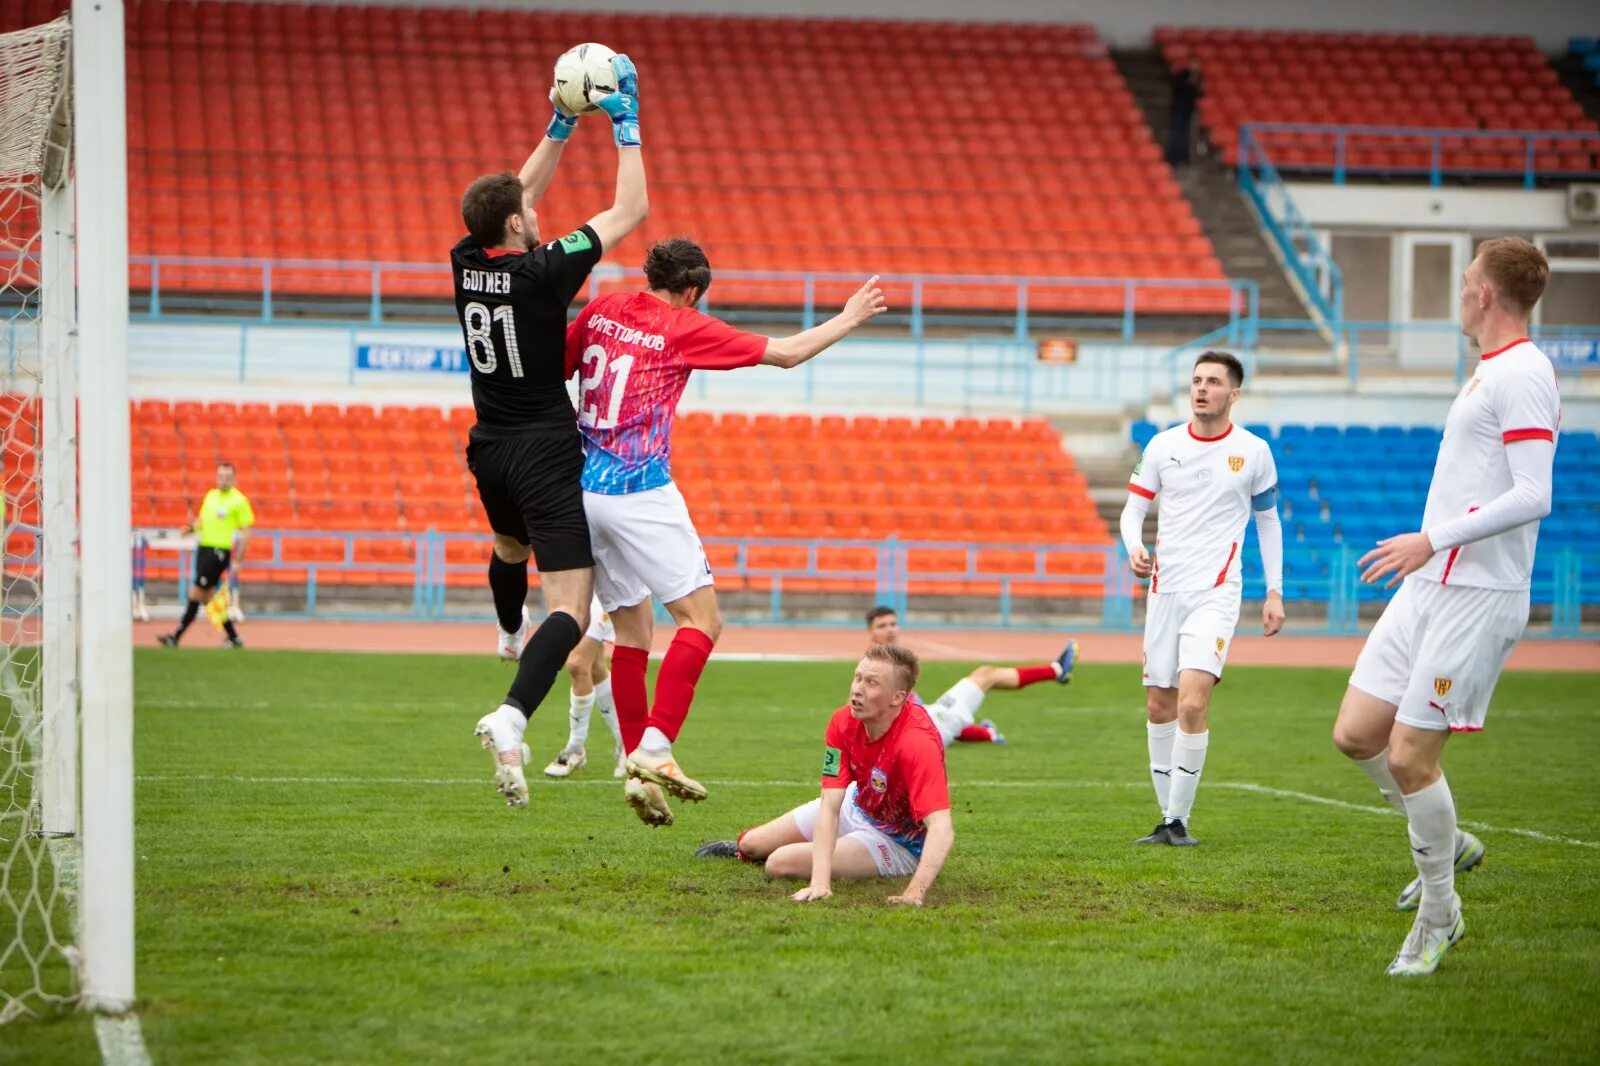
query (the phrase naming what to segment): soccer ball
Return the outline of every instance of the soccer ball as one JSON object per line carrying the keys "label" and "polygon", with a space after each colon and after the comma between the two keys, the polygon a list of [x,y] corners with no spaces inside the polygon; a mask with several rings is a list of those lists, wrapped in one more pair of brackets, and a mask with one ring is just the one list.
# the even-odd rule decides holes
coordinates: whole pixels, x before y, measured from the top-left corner
{"label": "soccer ball", "polygon": [[603,44],[590,42],[578,45],[562,54],[556,62],[554,70],[555,87],[562,104],[570,111],[577,113],[592,112],[598,110],[589,100],[589,91],[616,92],[616,78],[610,62],[617,53]]}

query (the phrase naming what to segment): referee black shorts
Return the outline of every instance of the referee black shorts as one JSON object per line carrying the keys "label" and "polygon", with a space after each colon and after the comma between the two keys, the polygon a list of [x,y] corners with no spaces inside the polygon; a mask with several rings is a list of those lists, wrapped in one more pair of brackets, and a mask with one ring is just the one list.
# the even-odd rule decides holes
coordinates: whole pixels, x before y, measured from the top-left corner
{"label": "referee black shorts", "polygon": [[547,573],[593,566],[589,529],[583,505],[581,478],[584,463],[582,437],[574,426],[505,433],[473,427],[466,450],[467,463],[476,481],[479,497],[494,532],[531,546],[538,571]]}
{"label": "referee black shorts", "polygon": [[224,574],[231,564],[231,550],[203,546],[197,549],[195,585],[203,590],[211,591],[220,587]]}

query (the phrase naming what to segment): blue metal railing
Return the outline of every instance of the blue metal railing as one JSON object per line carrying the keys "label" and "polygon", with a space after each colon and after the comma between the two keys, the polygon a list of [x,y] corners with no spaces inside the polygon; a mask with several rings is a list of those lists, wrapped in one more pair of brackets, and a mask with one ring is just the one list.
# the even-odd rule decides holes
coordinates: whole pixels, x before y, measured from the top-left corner
{"label": "blue metal railing", "polygon": [[1241,133],[1238,174],[1241,190],[1260,218],[1286,266],[1298,282],[1320,326],[1331,339],[1336,338],[1342,328],[1344,296],[1342,275],[1329,249],[1295,203],[1278,171],[1254,135],[1252,127],[1246,126]]}
{"label": "blue metal railing", "polygon": [[[1427,175],[1431,186],[1440,186],[1445,176],[1506,177],[1520,179],[1525,188],[1535,188],[1539,179],[1596,178],[1600,150],[1600,134],[1593,132],[1503,130],[1253,122],[1240,127],[1240,160],[1243,167],[1247,143],[1258,152],[1263,148],[1291,153],[1282,163],[1295,169],[1330,173],[1335,184],[1344,184],[1349,175],[1367,173]],[[1393,158],[1375,158],[1370,154],[1382,152]],[[1302,149],[1315,153],[1310,159]]]}
{"label": "blue metal railing", "polygon": [[[406,296],[404,283],[422,280],[439,286],[437,294],[410,295],[410,300],[448,297],[449,272],[444,264],[333,260],[155,256],[129,256],[136,290],[145,290],[146,310],[135,318],[151,321],[168,321],[192,303],[212,316],[219,310],[237,312],[232,317],[272,323],[279,314],[286,294],[330,293],[322,311],[342,312],[338,320],[381,324]],[[1167,292],[1217,293],[1217,306],[1200,314],[1226,314],[1232,322],[1255,317],[1259,303],[1259,286],[1252,280],[1134,277],[1073,277],[955,274],[883,274],[880,279],[913,337],[923,337],[927,321],[934,316],[991,325],[1005,324],[1017,338],[1028,338],[1034,319],[1087,314],[1053,307],[1050,298],[1069,290],[1103,292],[1112,295],[1120,306],[1095,311],[1096,321],[1121,330],[1125,340],[1134,339],[1139,315],[1156,313],[1139,307]],[[718,270],[716,294],[745,283],[779,291],[771,302],[788,310],[806,329],[828,313],[863,280],[860,273],[739,270]],[[612,264],[601,264],[590,277],[590,297],[609,286],[634,284],[635,276]],[[961,305],[949,296],[964,293],[972,298],[972,307],[943,313],[931,304],[931,295],[944,296],[940,303]],[[175,290],[163,279],[179,269],[191,272],[182,290]],[[220,297],[205,286],[235,290],[237,294]],[[196,290],[209,293],[202,301],[187,294]],[[1008,310],[982,308],[1008,303]]]}
{"label": "blue metal railing", "polygon": [[[874,599],[911,618],[925,596],[959,596],[968,620],[952,623],[963,627],[1026,624],[1025,602],[1072,601],[1082,614],[1098,610],[1097,630],[1135,629],[1133,603],[1142,593],[1129,572],[1121,544],[1016,545],[942,541],[707,537],[705,543],[718,574],[733,591],[766,592],[766,607],[747,619],[778,624],[807,624],[787,611],[795,596],[819,593]],[[480,577],[489,545],[483,534],[427,532],[260,531],[253,537],[249,557],[239,565],[247,590],[261,584],[305,588],[302,609],[257,614],[304,617],[397,617],[419,620],[489,616],[482,612],[449,612],[449,589],[462,587],[456,576]],[[1296,546],[1289,544],[1285,582],[1297,593],[1296,629],[1301,632],[1354,633],[1360,630],[1359,607],[1388,594],[1360,583],[1355,546],[1336,545],[1327,568],[1299,566]],[[1600,604],[1600,553],[1557,549],[1554,568],[1534,581],[1534,602],[1550,604],[1548,636],[1573,637],[1583,634],[1583,607]],[[331,579],[342,586],[390,585],[399,599],[409,599],[409,611],[329,611],[320,598]],[[151,559],[141,537],[134,545],[135,588],[150,588]],[[366,559],[360,545],[404,544],[404,557],[381,561]],[[175,593],[181,598],[194,565],[191,550],[177,553]],[[36,543],[30,552],[6,556],[7,569],[37,569],[41,559]],[[1096,562],[1092,573],[1051,572],[1064,555]],[[294,546],[312,540],[338,546],[320,558],[301,558]],[[29,599],[26,606],[7,604],[8,614],[31,613],[37,601]],[[1318,627],[1306,607],[1322,603],[1326,613]],[[1247,576],[1247,600],[1257,596],[1260,579]],[[1011,553],[1003,569],[990,565],[995,553]],[[37,528],[15,526],[11,529],[38,535]],[[1028,555],[1028,566],[1017,566],[1018,555]],[[943,624],[928,618],[921,626]]]}

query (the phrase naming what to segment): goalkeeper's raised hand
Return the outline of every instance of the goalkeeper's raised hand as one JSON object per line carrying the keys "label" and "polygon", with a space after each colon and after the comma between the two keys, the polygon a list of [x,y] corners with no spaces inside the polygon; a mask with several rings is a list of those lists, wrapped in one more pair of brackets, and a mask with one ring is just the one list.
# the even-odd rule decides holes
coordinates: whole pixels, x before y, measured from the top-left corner
{"label": "goalkeeper's raised hand", "polygon": [[546,132],[546,138],[555,141],[566,142],[577,125],[579,115],[570,111],[562,102],[557,87],[552,85],[548,95],[554,111]]}
{"label": "goalkeeper's raised hand", "polygon": [[638,79],[636,67],[626,54],[618,54],[610,60],[617,82],[617,90],[608,94],[592,89],[589,94],[590,101],[612,119],[614,140],[617,148],[640,147]]}

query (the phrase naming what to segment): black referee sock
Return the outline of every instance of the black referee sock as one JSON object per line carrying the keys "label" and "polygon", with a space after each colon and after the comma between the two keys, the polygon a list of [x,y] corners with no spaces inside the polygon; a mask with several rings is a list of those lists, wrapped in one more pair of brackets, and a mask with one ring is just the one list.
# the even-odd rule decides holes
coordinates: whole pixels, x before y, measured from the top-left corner
{"label": "black referee sock", "polygon": [[180,637],[194,621],[202,605],[193,599],[187,602],[183,617],[177,629],[173,634],[175,638]]}
{"label": "black referee sock", "polygon": [[522,626],[522,613],[528,591],[528,565],[526,560],[514,564],[503,560],[496,554],[492,554],[488,570],[488,578],[500,627],[507,633],[515,634]]}
{"label": "black referee sock", "polygon": [[223,627],[226,635],[229,640],[237,641],[239,638],[233,620],[229,619],[224,621]]}
{"label": "black referee sock", "polygon": [[505,701],[530,716],[548,693],[570,654],[583,636],[583,631],[572,616],[564,612],[554,612],[547,617],[534,633],[522,651],[516,675]]}

